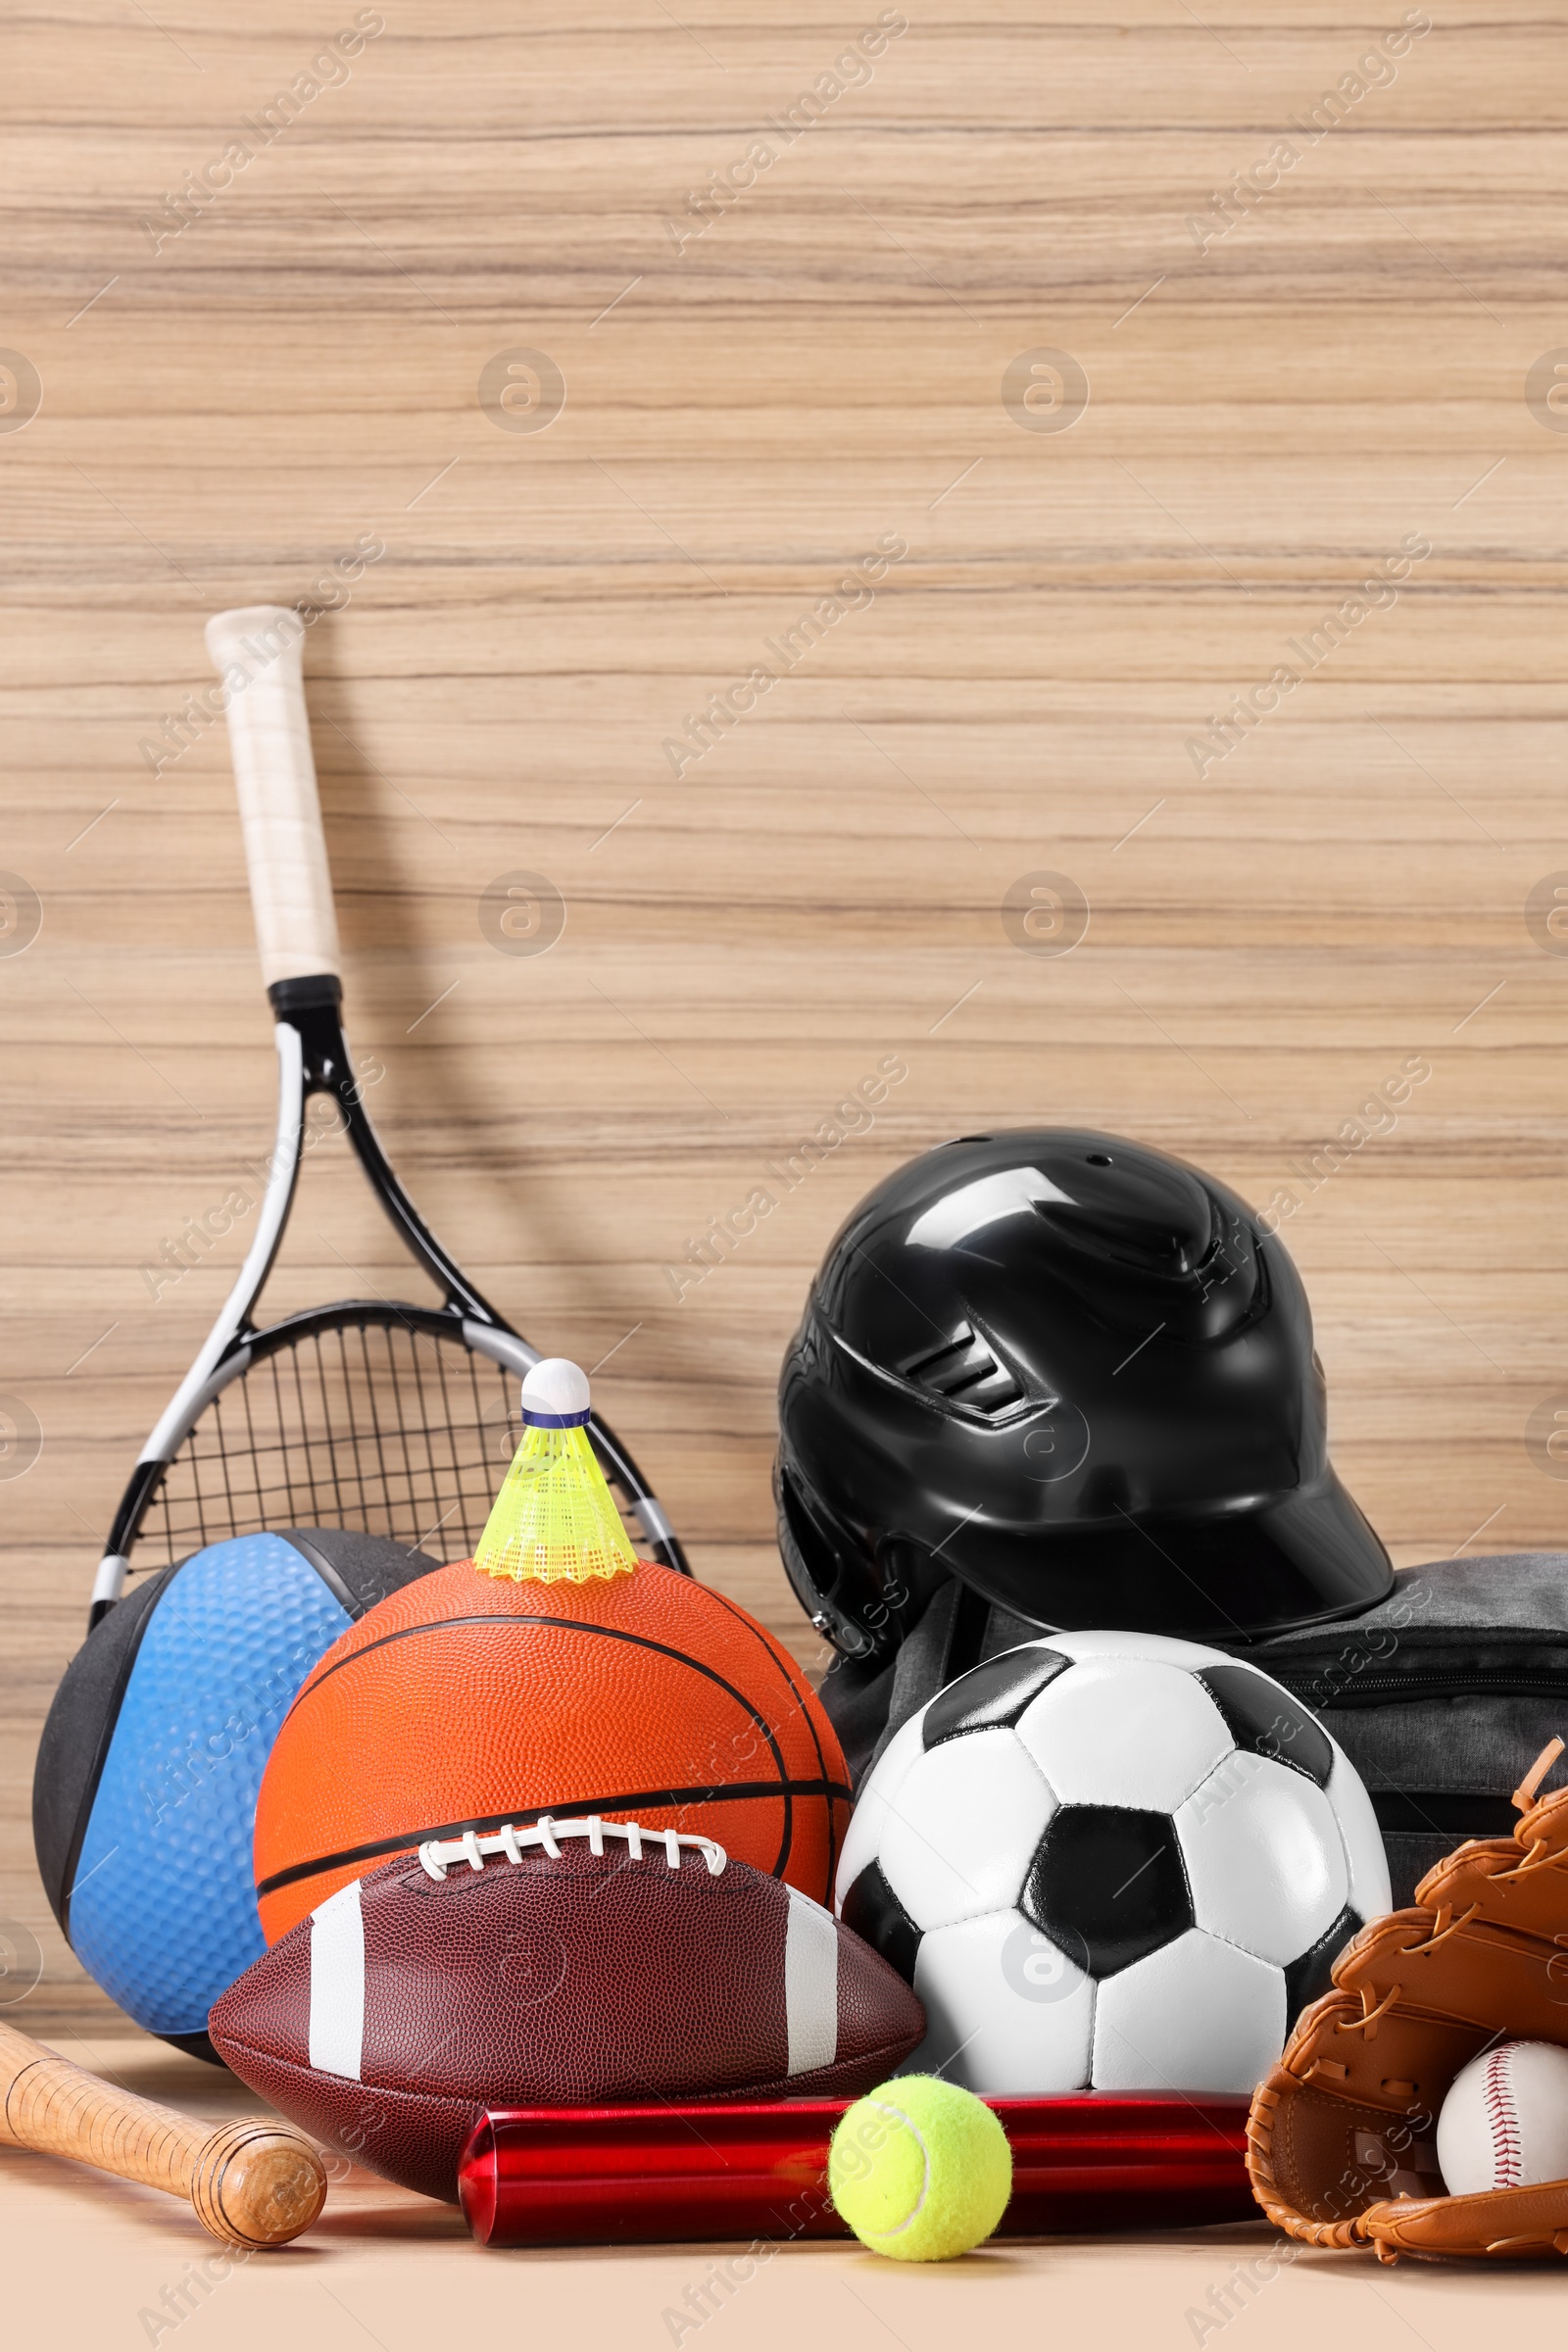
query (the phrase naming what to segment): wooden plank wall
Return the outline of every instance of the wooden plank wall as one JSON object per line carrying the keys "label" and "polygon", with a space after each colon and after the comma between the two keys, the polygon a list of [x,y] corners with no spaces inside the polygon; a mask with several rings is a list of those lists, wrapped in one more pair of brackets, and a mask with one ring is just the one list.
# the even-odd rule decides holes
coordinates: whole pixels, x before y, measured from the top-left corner
{"label": "wooden plank wall", "polygon": [[[307,658],[357,1044],[383,1068],[370,1106],[433,1225],[537,1342],[607,1365],[601,1390],[712,1577],[812,1654],[770,1543],[772,1384],[812,1264],[854,1200],[909,1152],[993,1123],[1090,1122],[1191,1154],[1258,1200],[1300,1194],[1285,1229],[1314,1298],[1340,1466],[1399,1557],[1557,1543],[1566,1492],[1526,1447],[1531,1417],[1568,1388],[1561,1211],[1567,944],[1546,925],[1567,855],[1559,608],[1568,440],[1552,356],[1568,337],[1561,298],[1562,9],[1527,0],[1500,16],[1235,0],[828,6],[385,0],[379,11],[52,0],[9,31],[0,446],[3,528],[5,1299],[0,1912],[45,1957],[28,2023],[101,2014],[46,1918],[26,1827],[32,1750],[124,1468],[225,1290],[243,1232],[155,1298],[142,1270],[269,1146],[272,1063],[221,727],[151,743],[208,679],[201,624],[226,604],[318,599]],[[664,1269],[889,1053],[909,1075],[725,1263],[677,1299]],[[396,1250],[332,1141],[312,1156],[278,1297],[336,1295],[343,1257],[391,1282]],[[480,918],[486,887],[518,869],[547,876],[566,918],[548,955],[498,953]],[[1019,949],[1003,908],[1041,870],[1069,876],[1089,913],[1072,954]],[[761,663],[781,674],[698,759],[668,750],[695,713]],[[1412,1055],[1431,1070],[1396,1113],[1365,1107]],[[808,612],[832,621],[788,664],[765,650]],[[1300,681],[1247,705],[1228,741],[1210,725],[1283,667]],[[1309,1189],[1292,1167],[1338,1135],[1343,1164]],[[874,584],[834,593],[876,549],[898,550]]]}

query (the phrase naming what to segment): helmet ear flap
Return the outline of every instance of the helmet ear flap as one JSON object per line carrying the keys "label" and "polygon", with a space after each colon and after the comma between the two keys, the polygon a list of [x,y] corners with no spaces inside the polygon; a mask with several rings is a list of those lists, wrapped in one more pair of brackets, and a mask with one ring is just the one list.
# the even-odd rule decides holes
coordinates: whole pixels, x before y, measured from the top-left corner
{"label": "helmet ear flap", "polygon": [[937,1590],[951,1581],[952,1572],[945,1563],[937,1562],[927,1547],[906,1535],[890,1535],[879,1541],[874,1553],[874,1572],[878,1589],[862,1604],[861,1617],[871,1628],[886,1629],[889,1647],[898,1647],[913,1630]]}
{"label": "helmet ear flap", "polygon": [[780,1459],[775,1463],[774,1478],[778,1542],[785,1572],[798,1600],[817,1630],[845,1656],[866,1664],[895,1648],[902,1635],[898,1622],[867,1587],[870,1582],[865,1564],[849,1558],[824,1533],[790,1469]]}
{"label": "helmet ear flap", "polygon": [[950,1581],[950,1572],[921,1545],[905,1536],[884,1536],[870,1552],[846,1553],[825,1531],[800,1477],[780,1456],[773,1468],[778,1543],[788,1581],[807,1615],[842,1655],[866,1666],[891,1656],[907,1637],[937,1590]]}

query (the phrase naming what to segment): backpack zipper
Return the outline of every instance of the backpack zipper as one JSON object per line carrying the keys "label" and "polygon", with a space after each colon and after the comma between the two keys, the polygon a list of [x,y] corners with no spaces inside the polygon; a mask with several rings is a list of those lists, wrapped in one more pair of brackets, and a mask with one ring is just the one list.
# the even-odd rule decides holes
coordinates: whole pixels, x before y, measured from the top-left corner
{"label": "backpack zipper", "polygon": [[[1407,1696],[1483,1694],[1494,1691],[1500,1694],[1555,1696],[1568,1702],[1568,1670],[1551,1676],[1500,1670],[1476,1670],[1470,1673],[1451,1675],[1430,1671],[1399,1675],[1360,1675],[1347,1672],[1343,1690],[1315,1701],[1327,1707],[1364,1696],[1403,1695]],[[1307,1682],[1276,1673],[1274,1678],[1302,1699],[1315,1695]]]}

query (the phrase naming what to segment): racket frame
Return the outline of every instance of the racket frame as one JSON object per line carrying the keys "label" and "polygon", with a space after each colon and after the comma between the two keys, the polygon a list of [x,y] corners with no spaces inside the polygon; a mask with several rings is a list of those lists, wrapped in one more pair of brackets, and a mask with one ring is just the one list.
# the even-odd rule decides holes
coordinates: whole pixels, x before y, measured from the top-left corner
{"label": "racket frame", "polygon": [[[521,1378],[541,1358],[475,1288],[427,1228],[390,1165],[364,1105],[342,1028],[337,928],[303,680],[304,622],[289,607],[254,606],[218,613],[206,624],[206,644],[223,681],[232,759],[262,966],[274,1018],[280,1071],[276,1139],[256,1231],[235,1282],[194,1361],[147,1440],[117,1512],[94,1585],[89,1631],[116,1605],[123,1590],[132,1548],[167,1473],[204,1411],[255,1360],[311,1332],[349,1322],[403,1322],[411,1332],[450,1337]],[[261,1330],[254,1315],[286,1226],[303,1152],[305,1105],[318,1093],[334,1101],[362,1170],[405,1247],[440,1290],[444,1304],[437,1311],[383,1299],[336,1301]],[[596,1414],[587,1429],[605,1473],[628,1498],[641,1525],[644,1547],[656,1560],[686,1575],[692,1573],[667,1517],[633,1459]]]}
{"label": "racket frame", "polygon": [[[147,1440],[117,1512],[93,1587],[89,1632],[121,1598],[130,1567],[129,1555],[168,1470],[203,1412],[250,1364],[313,1333],[351,1320],[401,1324],[412,1332],[455,1339],[521,1379],[541,1356],[476,1289],[430,1231],[393,1170],[366,1109],[341,1022],[341,984],[333,974],[276,981],[270,989],[279,1065],[277,1132],[256,1231],[242,1266],[200,1350]],[[303,1152],[306,1103],[317,1094],[332,1100],[370,1188],[406,1248],[442,1292],[444,1304],[436,1309],[384,1298],[335,1301],[259,1328],[253,1313],[276,1257],[295,1191]],[[646,1554],[682,1574],[692,1573],[667,1516],[631,1455],[598,1415],[591,1415],[587,1431],[606,1476],[630,1499],[642,1530]]]}

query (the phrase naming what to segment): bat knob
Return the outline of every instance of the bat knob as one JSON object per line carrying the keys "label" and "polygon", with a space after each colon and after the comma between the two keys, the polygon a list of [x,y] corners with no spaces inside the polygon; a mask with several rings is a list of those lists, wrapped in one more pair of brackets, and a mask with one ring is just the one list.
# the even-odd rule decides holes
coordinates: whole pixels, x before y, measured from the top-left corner
{"label": "bat knob", "polygon": [[259,2121],[236,2121],[218,2128],[201,2147],[196,2158],[189,2195],[199,2219],[213,2234],[245,2248],[260,2249],[288,2243],[317,2221],[326,2198],[326,2177],[318,2152],[304,2135],[282,2125]]}

